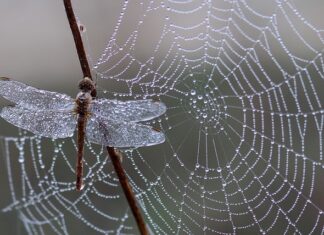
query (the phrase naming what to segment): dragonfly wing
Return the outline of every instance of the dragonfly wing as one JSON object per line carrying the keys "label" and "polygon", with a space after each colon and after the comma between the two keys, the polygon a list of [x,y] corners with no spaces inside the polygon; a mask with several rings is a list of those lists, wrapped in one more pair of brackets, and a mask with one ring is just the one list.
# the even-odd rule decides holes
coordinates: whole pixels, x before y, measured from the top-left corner
{"label": "dragonfly wing", "polygon": [[146,100],[139,100],[123,101],[104,99],[93,100],[92,107],[92,112],[102,117],[117,120],[123,120],[127,122],[134,122],[150,120],[163,114],[166,112],[166,107],[164,103],[151,100],[150,99]]}
{"label": "dragonfly wing", "polygon": [[73,136],[74,131],[76,127],[76,118],[73,113],[65,110],[56,111],[50,110],[31,110],[21,107],[17,106],[15,107],[6,107],[1,110],[0,115],[4,119],[10,123],[16,126],[29,131],[37,135],[52,138],[64,138]]}
{"label": "dragonfly wing", "polygon": [[112,120],[99,117],[93,116],[88,120],[87,131],[87,137],[90,142],[96,143],[102,145],[114,147],[134,147],[149,146],[159,144],[164,142],[165,138],[164,134],[153,129],[149,126],[131,122]]}
{"label": "dragonfly wing", "polygon": [[37,89],[33,87],[24,84],[20,82],[11,80],[6,78],[0,78],[0,96],[1,96],[10,101],[15,103],[20,106],[30,109],[42,110],[49,109],[72,109],[74,105],[74,100],[70,97],[64,94],[48,91]]}

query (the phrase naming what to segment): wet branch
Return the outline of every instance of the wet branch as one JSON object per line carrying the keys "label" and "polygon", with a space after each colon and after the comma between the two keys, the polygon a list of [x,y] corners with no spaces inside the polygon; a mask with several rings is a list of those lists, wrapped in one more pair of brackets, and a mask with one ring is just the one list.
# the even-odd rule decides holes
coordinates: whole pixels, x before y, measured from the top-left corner
{"label": "wet branch", "polygon": [[[132,211],[141,234],[143,235],[147,235],[149,234],[143,217],[137,203],[135,195],[130,185],[120,159],[118,152],[112,147],[107,146],[107,152],[110,157],[114,167],[116,173],[118,177],[129,205]],[[78,24],[76,20],[72,5],[71,0],[63,0],[67,16],[73,36],[78,55],[81,67],[83,72],[83,76],[92,79],[90,67],[88,62],[79,28]],[[93,98],[96,96],[96,92],[92,93]]]}

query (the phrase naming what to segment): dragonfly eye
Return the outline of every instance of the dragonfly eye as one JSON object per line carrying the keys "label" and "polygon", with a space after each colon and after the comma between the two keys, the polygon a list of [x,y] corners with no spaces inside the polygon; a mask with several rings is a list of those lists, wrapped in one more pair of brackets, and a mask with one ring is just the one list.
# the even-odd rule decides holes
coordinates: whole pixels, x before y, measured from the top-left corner
{"label": "dragonfly eye", "polygon": [[95,89],[95,85],[94,85],[93,81],[86,77],[80,81],[79,84],[79,89],[84,92],[90,92],[94,90]]}

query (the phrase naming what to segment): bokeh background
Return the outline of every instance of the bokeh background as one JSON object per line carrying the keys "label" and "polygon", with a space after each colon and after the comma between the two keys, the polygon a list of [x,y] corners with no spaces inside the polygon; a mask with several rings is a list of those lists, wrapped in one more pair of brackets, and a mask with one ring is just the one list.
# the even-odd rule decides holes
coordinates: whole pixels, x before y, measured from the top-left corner
{"label": "bokeh background", "polygon": [[[65,13],[62,1],[29,0],[25,1],[11,0],[1,0],[0,5],[0,76],[10,77],[36,87],[68,94],[73,97],[77,94],[77,83],[82,75],[72,37]],[[94,0],[94,1],[79,0],[73,2],[76,6],[76,11],[86,26],[87,33],[89,37],[86,43],[92,59],[97,59],[105,49],[106,43],[113,31],[118,19],[122,5],[119,1]],[[293,1],[296,7],[305,18],[318,28],[324,28],[324,5],[321,0],[302,1],[304,0]],[[15,211],[7,213],[0,213],[0,222],[1,234],[27,234],[23,226]],[[0,209],[12,202],[8,186],[8,177],[2,155],[0,161],[0,178],[1,190]],[[159,18],[153,19],[143,32],[143,44],[147,43],[149,45],[151,37],[157,34],[160,28],[156,26],[159,22]],[[15,128],[0,120],[0,136],[14,136],[19,133]],[[324,192],[317,188],[315,202],[324,209],[323,199]],[[71,219],[71,235],[83,231],[76,220]],[[253,3],[257,8],[266,10],[269,2],[264,0]],[[118,84],[109,82],[102,85],[106,90],[117,89]],[[307,53],[304,48],[294,44],[296,54]],[[143,48],[138,57],[151,53]],[[295,44],[294,38],[287,37],[287,43]],[[0,99],[1,106],[7,104],[6,100]],[[309,154],[317,158],[318,152],[315,151]],[[320,50],[321,44],[313,45]],[[133,14],[141,13],[135,8]],[[317,87],[324,83],[316,83]],[[19,171],[13,173],[19,174]]]}

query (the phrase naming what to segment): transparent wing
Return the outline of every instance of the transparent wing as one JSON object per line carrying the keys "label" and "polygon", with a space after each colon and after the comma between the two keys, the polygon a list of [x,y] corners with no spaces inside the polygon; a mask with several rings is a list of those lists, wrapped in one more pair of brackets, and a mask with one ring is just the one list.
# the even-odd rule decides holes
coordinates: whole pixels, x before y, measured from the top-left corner
{"label": "transparent wing", "polygon": [[46,137],[55,138],[64,138],[73,136],[74,131],[76,127],[76,118],[73,113],[65,110],[58,111],[48,110],[29,110],[22,107],[6,107],[1,110],[0,115],[3,119],[16,126],[29,131],[35,134]]}
{"label": "transparent wing", "polygon": [[158,102],[151,100],[141,100],[123,101],[104,99],[99,99],[92,102],[92,112],[97,115],[111,119],[128,121],[132,121],[134,122],[150,120],[163,114],[166,112],[166,106],[162,102]]}
{"label": "transparent wing", "polygon": [[96,143],[102,145],[114,147],[134,147],[149,146],[159,144],[165,142],[165,137],[163,133],[153,130],[152,127],[136,123],[122,121],[112,120],[99,117],[93,116],[88,120],[87,129],[87,137],[90,142]]}
{"label": "transparent wing", "polygon": [[24,84],[20,82],[11,80],[7,78],[0,78],[0,96],[1,96],[10,101],[15,103],[20,106],[30,109],[72,109],[74,105],[74,100],[70,97],[64,94],[49,91],[41,90],[35,88]]}

